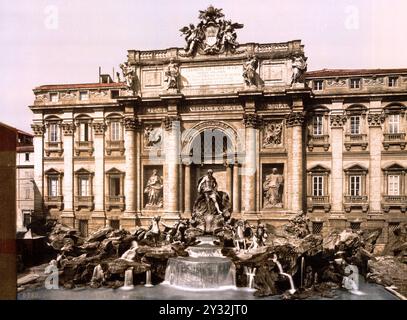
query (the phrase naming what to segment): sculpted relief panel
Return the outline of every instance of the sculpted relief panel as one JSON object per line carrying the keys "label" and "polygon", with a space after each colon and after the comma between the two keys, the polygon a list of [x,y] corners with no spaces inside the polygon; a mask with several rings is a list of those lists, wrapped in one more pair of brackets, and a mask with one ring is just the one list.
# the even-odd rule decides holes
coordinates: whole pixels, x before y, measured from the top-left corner
{"label": "sculpted relief panel", "polygon": [[262,144],[263,148],[267,148],[278,147],[282,145],[283,141],[283,136],[282,138],[283,130],[283,123],[282,121],[274,122],[276,121],[271,122],[271,121],[266,123],[264,128],[263,131],[263,139]]}

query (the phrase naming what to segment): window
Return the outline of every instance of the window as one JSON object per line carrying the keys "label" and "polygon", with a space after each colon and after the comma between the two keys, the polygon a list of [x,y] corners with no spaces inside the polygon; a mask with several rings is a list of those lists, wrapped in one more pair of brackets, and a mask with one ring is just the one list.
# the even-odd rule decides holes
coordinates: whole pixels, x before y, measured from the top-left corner
{"label": "window", "polygon": [[120,176],[111,176],[110,179],[110,196],[119,196],[121,193],[120,187],[121,185],[121,181]]}
{"label": "window", "polygon": [[26,188],[25,191],[25,199],[28,200],[30,199],[30,195],[31,191],[30,193],[30,188]]}
{"label": "window", "polygon": [[313,134],[316,135],[322,135],[323,133],[323,116],[321,115],[316,115],[318,116],[314,116],[313,121]]}
{"label": "window", "polygon": [[112,141],[116,141],[121,140],[120,133],[120,122],[118,121],[114,121],[112,122],[111,123],[111,139]]}
{"label": "window", "polygon": [[119,230],[120,228],[120,220],[110,220],[110,224],[111,228],[113,228],[115,230]]}
{"label": "window", "polygon": [[119,97],[119,90],[111,90],[111,99],[115,99]]}
{"label": "window", "polygon": [[49,141],[52,142],[57,142],[58,140],[58,125],[56,124],[50,124],[49,129]]}
{"label": "window", "polygon": [[78,179],[79,183],[78,184],[78,192],[79,196],[87,196],[90,194],[89,189],[89,177],[85,176],[80,176]]}
{"label": "window", "polygon": [[31,222],[31,212],[23,211],[23,226],[25,227],[29,226],[29,225]]}
{"label": "window", "polygon": [[400,115],[398,114],[391,114],[388,119],[389,127],[389,133],[393,134],[395,133],[399,133]]}
{"label": "window", "polygon": [[80,91],[79,95],[79,99],[82,101],[86,101],[89,100],[89,96],[88,91]]}
{"label": "window", "polygon": [[356,231],[360,230],[361,224],[360,222],[350,222],[350,226],[351,230]]}
{"label": "window", "polygon": [[86,220],[79,220],[79,232],[82,237],[87,237],[88,235],[88,221]]}
{"label": "window", "polygon": [[26,152],[28,153],[25,153],[25,161],[30,161],[30,153]]}
{"label": "window", "polygon": [[54,103],[58,102],[58,93],[50,93],[50,101]]}
{"label": "window", "polygon": [[400,176],[398,175],[389,175],[388,178],[388,195],[400,195]]}
{"label": "window", "polygon": [[315,234],[320,234],[322,230],[323,226],[323,222],[312,222],[312,233]]}
{"label": "window", "polygon": [[323,188],[324,184],[323,183],[323,176],[313,176],[313,196],[322,196],[324,195]]}
{"label": "window", "polygon": [[360,87],[360,83],[361,83],[360,79],[351,79],[350,82],[350,88],[353,89],[359,89]]}
{"label": "window", "polygon": [[57,176],[52,176],[48,178],[48,195],[52,197],[58,196],[58,190],[59,180]]}
{"label": "window", "polygon": [[396,87],[397,85],[397,83],[398,77],[389,77],[388,84],[389,87]]}
{"label": "window", "polygon": [[79,128],[80,137],[80,141],[83,142],[89,141],[89,124],[87,123],[80,123]]}
{"label": "window", "polygon": [[350,133],[353,134],[360,134],[360,116],[351,116],[350,119]]}
{"label": "window", "polygon": [[323,81],[321,80],[317,80],[313,81],[313,89],[317,91],[319,90],[323,90]]}
{"label": "window", "polygon": [[361,176],[350,176],[350,195],[353,196],[360,196],[361,194]]}

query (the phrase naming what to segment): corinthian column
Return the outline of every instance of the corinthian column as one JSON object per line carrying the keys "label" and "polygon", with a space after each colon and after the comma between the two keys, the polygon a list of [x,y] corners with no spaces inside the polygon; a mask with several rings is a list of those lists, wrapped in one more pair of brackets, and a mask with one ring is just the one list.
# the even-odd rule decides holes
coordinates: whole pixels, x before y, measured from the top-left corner
{"label": "corinthian column", "polygon": [[184,186],[185,190],[184,205],[184,212],[186,215],[191,213],[191,165],[192,164],[188,163],[184,165],[186,166],[185,167],[184,182],[185,180]]}
{"label": "corinthian column", "polygon": [[34,149],[34,211],[34,215],[37,217],[41,217],[43,214],[43,197],[45,196],[43,188],[43,180],[44,176],[43,167],[44,145],[44,137],[45,127],[42,123],[40,124],[35,123],[31,126],[34,133],[33,143]]}
{"label": "corinthian column", "polygon": [[241,192],[240,187],[240,182],[239,165],[237,161],[236,161],[233,168],[233,191],[232,189],[233,199],[232,203],[233,207],[233,213],[240,213],[241,209],[240,204],[241,200],[240,199]]}
{"label": "corinthian column", "polygon": [[126,117],[124,121],[125,129],[125,153],[126,171],[124,184],[125,204],[126,209],[125,210],[125,215],[134,215],[136,211],[136,199],[135,195],[137,194],[136,187],[136,176],[135,167],[136,163],[135,152],[136,151],[135,144],[135,132],[137,128],[137,123],[134,117]]}
{"label": "corinthian column", "polygon": [[256,192],[257,158],[257,128],[260,123],[260,117],[256,114],[246,114],[244,120],[245,128],[245,149],[244,178],[244,212],[247,214],[251,214],[256,213]]}
{"label": "corinthian column", "polygon": [[289,182],[291,185],[289,196],[289,203],[291,203],[291,210],[294,212],[298,212],[302,210],[303,196],[303,146],[302,125],[304,121],[304,117],[303,112],[292,112],[289,116],[287,120],[287,126],[291,131],[291,140],[289,148],[288,162]]}
{"label": "corinthian column", "polygon": [[170,217],[179,215],[179,187],[180,189],[179,180],[180,152],[180,118],[177,116],[169,116],[165,118],[164,123],[165,130],[164,135],[165,157],[164,172],[165,170],[164,193],[164,209],[166,214]]}
{"label": "corinthian column", "polygon": [[63,214],[61,215],[63,223],[64,223],[71,227],[75,227],[75,222],[73,208],[73,202],[74,198],[73,191],[73,135],[75,130],[75,126],[71,121],[62,123],[63,138],[64,160],[64,167],[63,188],[62,190],[64,206]]}

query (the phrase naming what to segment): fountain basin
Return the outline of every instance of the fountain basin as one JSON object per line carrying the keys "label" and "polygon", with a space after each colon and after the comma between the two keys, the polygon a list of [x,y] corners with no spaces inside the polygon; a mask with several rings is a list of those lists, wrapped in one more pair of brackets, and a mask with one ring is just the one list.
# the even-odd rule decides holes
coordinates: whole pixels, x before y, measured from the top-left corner
{"label": "fountain basin", "polygon": [[221,290],[229,288],[235,288],[235,266],[229,258],[211,256],[209,257],[184,257],[170,258],[168,261],[164,283],[184,290]]}

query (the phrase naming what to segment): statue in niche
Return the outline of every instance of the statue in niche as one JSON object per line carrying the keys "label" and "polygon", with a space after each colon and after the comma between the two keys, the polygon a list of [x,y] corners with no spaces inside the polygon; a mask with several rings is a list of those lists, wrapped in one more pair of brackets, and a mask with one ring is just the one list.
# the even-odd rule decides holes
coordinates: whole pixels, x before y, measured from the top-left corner
{"label": "statue in niche", "polygon": [[282,201],[282,197],[284,181],[283,175],[279,174],[277,168],[273,168],[272,173],[266,176],[266,180],[263,184],[264,196],[264,207],[267,208],[274,208],[272,207],[282,208],[283,204]]}
{"label": "statue in niche", "polygon": [[163,81],[167,82],[167,90],[170,89],[178,89],[178,80],[180,72],[179,71],[179,66],[172,57],[170,60],[170,62],[165,72],[166,79]]}
{"label": "statue in niche", "polygon": [[279,145],[281,144],[282,130],[282,124],[280,123],[269,123],[266,128],[265,132],[265,136],[263,140],[263,147],[269,147],[275,145]]}
{"label": "statue in niche", "polygon": [[298,57],[294,57],[292,65],[293,69],[293,72],[291,84],[303,82],[303,75],[306,71],[307,67],[306,58],[305,58],[302,56],[296,56]]}
{"label": "statue in niche", "polygon": [[162,135],[161,128],[153,128],[152,124],[151,126],[150,124],[149,126],[145,128],[144,134],[145,140],[147,146],[153,146],[161,142],[162,138]]}
{"label": "statue in niche", "polygon": [[209,169],[206,175],[200,178],[198,182],[198,196],[194,204],[191,222],[192,226],[197,228],[207,234],[213,234],[222,229],[225,221],[227,221],[230,217],[230,201],[229,196],[227,193],[217,190],[218,184],[213,174],[213,170]]}
{"label": "statue in niche", "polygon": [[145,207],[148,208],[160,208],[163,206],[162,195],[163,183],[162,179],[158,174],[158,170],[154,169],[152,174],[149,179],[145,188],[144,192],[148,197],[148,201]]}
{"label": "statue in niche", "polygon": [[127,62],[125,62],[119,65],[122,70],[123,75],[127,88],[133,90],[134,92],[135,78],[135,67],[128,64],[130,63]]}
{"label": "statue in niche", "polygon": [[251,56],[243,65],[243,77],[246,84],[246,85],[251,86],[256,86],[257,81],[256,80],[256,71],[258,67],[258,60],[256,56]]}

